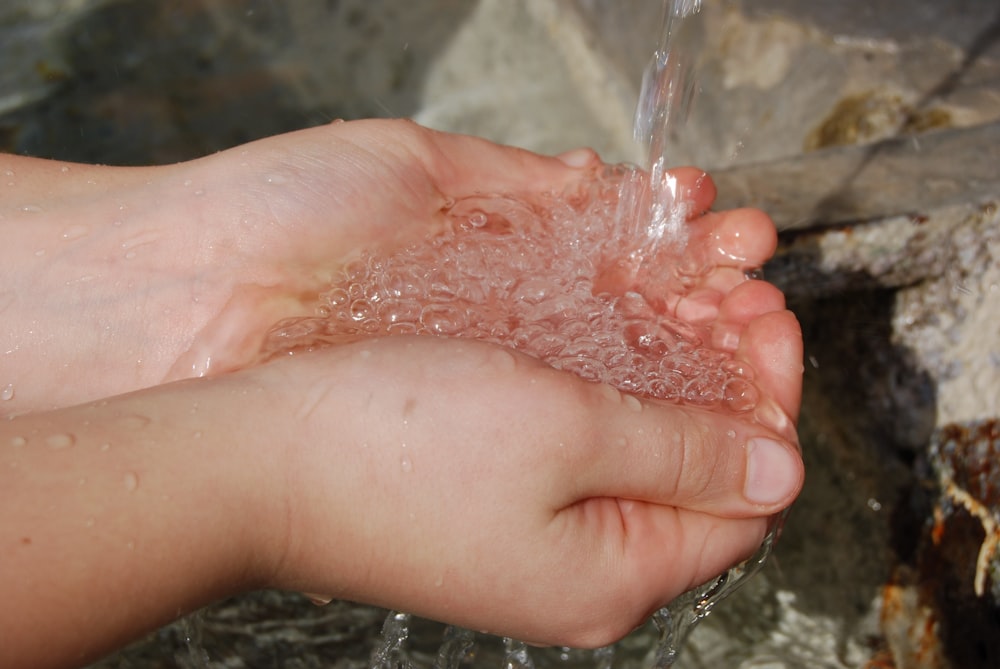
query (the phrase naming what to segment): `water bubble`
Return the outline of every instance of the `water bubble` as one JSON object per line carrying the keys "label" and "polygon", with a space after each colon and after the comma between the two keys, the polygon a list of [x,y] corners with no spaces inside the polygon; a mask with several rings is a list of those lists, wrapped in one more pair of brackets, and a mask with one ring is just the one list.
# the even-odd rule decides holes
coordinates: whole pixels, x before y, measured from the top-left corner
{"label": "water bubble", "polygon": [[57,433],[48,436],[45,441],[49,447],[55,450],[61,450],[71,447],[76,443],[76,439],[74,435],[66,433]]}
{"label": "water bubble", "polygon": [[408,473],[412,471],[413,465],[411,459],[407,456],[404,455],[401,459],[400,464],[401,464],[401,468],[404,473]]}
{"label": "water bubble", "polygon": [[125,490],[129,492],[135,492],[139,485],[139,476],[134,472],[130,471],[125,473],[122,480]]}
{"label": "water bubble", "polygon": [[15,395],[15,390],[13,384],[8,384],[1,389],[0,390],[0,401],[9,401],[13,399]]}
{"label": "water bubble", "polygon": [[759,394],[756,388],[748,381],[742,378],[731,378],[723,385],[723,403],[726,408],[735,413],[742,413],[750,411],[756,406],[759,398]]}
{"label": "water bubble", "polygon": [[22,436],[15,436],[10,439],[10,445],[14,447],[20,447],[24,446],[27,442],[26,438]]}
{"label": "water bubble", "polygon": [[466,326],[465,314],[459,307],[449,304],[431,304],[422,309],[420,317],[420,323],[429,333],[439,335],[458,335]]}
{"label": "water bubble", "polygon": [[[683,241],[670,238],[665,228],[655,230],[658,239],[635,238],[652,232],[615,218],[622,194],[636,172],[623,168],[609,171],[608,179],[574,200],[546,199],[527,201],[481,197],[458,200],[448,212],[455,224],[423,242],[414,242],[392,255],[365,254],[334,273],[338,277],[321,297],[317,316],[308,322],[286,323],[275,329],[264,346],[264,357],[338,341],[337,336],[363,334],[426,334],[475,338],[515,349],[590,381],[609,384],[619,392],[747,413],[756,400],[752,368],[727,353],[707,349],[709,325],[693,325],[673,317],[668,306],[712,269],[704,253],[684,254]],[[669,174],[660,174],[671,207],[683,196]]]}

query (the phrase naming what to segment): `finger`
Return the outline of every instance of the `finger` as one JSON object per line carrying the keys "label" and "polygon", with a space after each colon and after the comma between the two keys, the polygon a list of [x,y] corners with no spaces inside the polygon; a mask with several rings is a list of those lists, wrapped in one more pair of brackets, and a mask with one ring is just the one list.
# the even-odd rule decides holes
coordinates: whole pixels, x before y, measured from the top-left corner
{"label": "finger", "polygon": [[[713,347],[733,353],[738,349],[744,330],[751,321],[765,314],[785,310],[785,301],[783,293],[772,285],[762,281],[745,281],[731,290],[719,303],[716,317],[712,327],[712,343]],[[749,355],[749,348],[743,356]]]}
{"label": "finger", "polygon": [[767,516],[788,506],[801,489],[804,473],[801,459],[796,445],[762,426],[738,415],[644,400],[622,395],[609,387],[602,387],[590,410],[596,413],[602,432],[595,441],[603,447],[577,450],[578,461],[567,472],[573,479],[571,493],[576,500],[591,497],[611,497],[632,499],[731,517]]}
{"label": "finger", "polygon": [[[439,189],[451,196],[458,198],[475,195],[513,194],[529,192],[558,192],[571,185],[578,184],[583,177],[595,175],[602,166],[596,153],[587,149],[582,149],[557,157],[541,155],[524,149],[498,144],[482,138],[427,130],[427,137],[432,149],[420,157],[428,161],[428,173],[437,177]],[[484,192],[483,188],[489,188],[491,192]]]}
{"label": "finger", "polygon": [[777,311],[757,317],[748,324],[742,336],[736,358],[749,362],[756,372],[756,383],[764,396],[773,398],[773,402],[764,402],[755,410],[755,415],[760,422],[791,440],[795,438],[795,423],[800,407],[803,370],[803,346],[801,329],[794,315],[789,311]]}
{"label": "finger", "polygon": [[774,254],[777,244],[776,228],[770,218],[759,209],[737,209],[720,212],[711,212],[690,222],[690,238],[688,251],[698,254],[702,263],[712,267],[734,267],[742,270],[759,267]]}
{"label": "finger", "polygon": [[671,188],[677,201],[686,204],[688,217],[699,217],[709,210],[717,195],[717,190],[713,179],[705,171],[695,167],[684,166],[682,167],[672,168],[666,172],[667,185]]}

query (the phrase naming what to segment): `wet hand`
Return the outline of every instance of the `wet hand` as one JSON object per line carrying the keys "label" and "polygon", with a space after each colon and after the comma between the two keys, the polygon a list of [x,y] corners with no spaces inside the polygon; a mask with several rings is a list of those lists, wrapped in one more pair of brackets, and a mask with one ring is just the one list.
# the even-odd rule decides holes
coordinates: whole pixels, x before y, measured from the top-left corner
{"label": "wet hand", "polygon": [[[263,554],[273,556],[270,585],[391,607],[471,628],[548,644],[597,647],[623,636],[655,609],[753,553],[766,533],[767,517],[791,503],[803,481],[797,448],[778,432],[738,417],[640,400],[554,370],[506,350],[473,341],[398,337],[366,341],[280,360],[253,371],[284,397],[280,413],[290,418],[288,447],[276,457],[289,467],[279,515],[288,525],[262,536]],[[778,336],[784,346],[764,354],[792,359],[798,354],[795,322],[779,311],[750,321],[743,356]],[[778,365],[771,378],[787,382]]]}

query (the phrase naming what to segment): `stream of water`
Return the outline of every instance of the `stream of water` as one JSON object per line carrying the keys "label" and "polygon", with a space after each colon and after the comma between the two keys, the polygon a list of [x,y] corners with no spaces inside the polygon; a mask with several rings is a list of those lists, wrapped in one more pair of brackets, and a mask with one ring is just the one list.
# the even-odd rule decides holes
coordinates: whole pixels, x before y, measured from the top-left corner
{"label": "stream of water", "polygon": [[[694,94],[696,80],[689,25],[701,9],[701,0],[667,0],[664,4],[660,38],[644,76],[635,119],[635,137],[647,154],[644,172],[626,168],[608,174],[592,191],[571,206],[559,200],[526,202],[497,197],[458,202],[450,209],[454,230],[427,243],[390,257],[369,254],[345,270],[343,279],[322,296],[319,316],[281,324],[268,341],[268,355],[332,344],[343,338],[370,335],[415,334],[471,337],[511,347],[590,380],[608,383],[623,391],[736,412],[752,410],[756,400],[751,371],[734,368],[730,357],[701,345],[705,333],[652,308],[645,294],[604,292],[594,279],[611,257],[625,270],[625,285],[668,285],[668,290],[683,290],[687,277],[681,271],[688,208],[668,170],[667,137],[681,128]],[[595,651],[528,648],[524,643],[419,620],[399,611],[388,614],[370,664],[373,669],[421,668],[459,669],[473,665],[525,669],[548,666],[597,667],[669,667],[675,663],[686,635],[724,598],[760,568],[768,556],[775,537],[773,530],[755,556],[718,578],[679,597],[654,615],[650,627],[621,643]]]}
{"label": "stream of water", "polygon": [[[736,413],[752,411],[757,401],[752,370],[704,344],[708,332],[671,316],[655,301],[656,291],[681,294],[707,270],[684,263],[688,207],[668,169],[667,137],[682,125],[695,90],[694,52],[686,37],[701,8],[701,0],[666,0],[660,38],[644,77],[635,119],[635,136],[648,155],[643,171],[629,167],[612,168],[586,192],[568,200],[557,195],[528,202],[497,195],[455,202],[448,212],[453,226],[442,234],[390,256],[370,253],[348,266],[321,296],[316,315],[276,325],[265,345],[265,358],[330,345],[361,336],[408,334],[468,337],[507,346],[592,381],[607,383],[625,392]],[[370,669],[461,669],[469,666],[532,669],[552,666],[618,669],[673,666],[687,633],[764,563],[775,537],[772,531],[756,556],[712,581],[681,596],[655,614],[647,627],[619,643],[596,651],[528,648],[525,644],[414,618],[403,612],[389,612],[370,660]],[[610,261],[623,286],[620,291],[601,282]],[[635,286],[653,287],[640,293]]]}

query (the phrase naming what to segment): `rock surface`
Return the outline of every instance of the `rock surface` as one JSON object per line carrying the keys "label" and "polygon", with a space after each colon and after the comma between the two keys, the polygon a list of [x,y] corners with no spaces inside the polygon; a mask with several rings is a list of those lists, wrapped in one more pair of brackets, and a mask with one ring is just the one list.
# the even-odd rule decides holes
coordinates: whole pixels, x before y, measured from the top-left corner
{"label": "rock surface", "polygon": [[[769,566],[696,629],[679,665],[690,668],[1000,667],[1000,577],[996,557],[996,420],[1000,411],[1000,159],[1000,12],[994,0],[805,3],[792,0],[707,1],[691,33],[698,50],[699,92],[684,128],[670,136],[672,163],[695,163],[718,173],[722,204],[764,206],[785,230],[779,254],[766,273],[787,292],[806,333],[807,375],[801,432],[809,479]],[[333,2],[244,0],[10,0],[0,10],[0,149],[75,160],[127,164],[178,161],[265,135],[342,118],[397,115],[550,153],[590,144],[610,160],[640,160],[630,132],[641,72],[658,39],[660,4],[652,0],[341,0]],[[317,610],[295,597],[266,593],[214,606],[199,619],[166,628],[98,666],[364,667],[377,637],[383,612],[340,604]]]}

